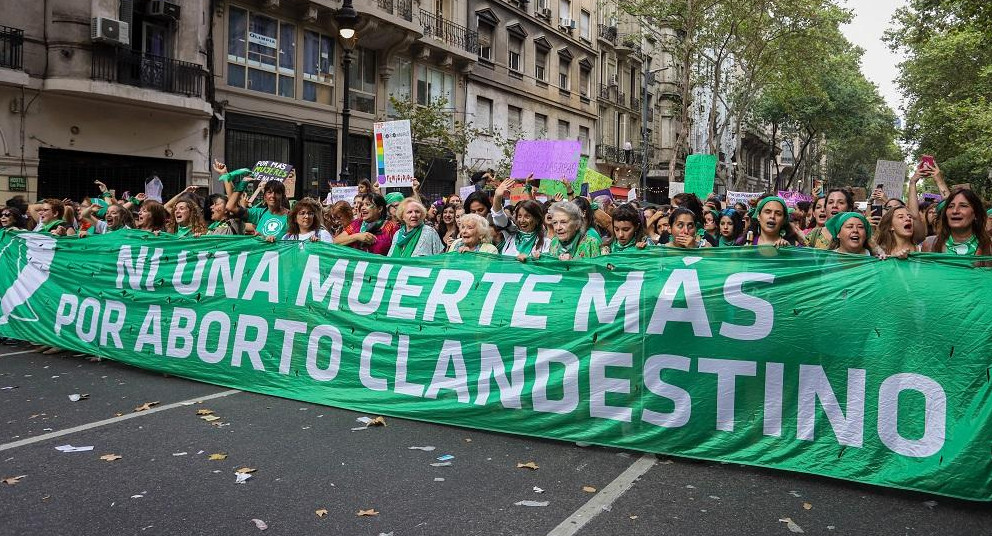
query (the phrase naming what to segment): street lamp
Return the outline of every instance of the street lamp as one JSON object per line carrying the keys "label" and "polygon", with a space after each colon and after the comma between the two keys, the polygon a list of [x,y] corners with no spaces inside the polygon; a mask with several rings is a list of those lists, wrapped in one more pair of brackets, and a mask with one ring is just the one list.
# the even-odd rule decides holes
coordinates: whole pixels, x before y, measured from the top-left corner
{"label": "street lamp", "polygon": [[354,8],[351,0],[345,0],[343,4],[334,17],[337,24],[342,46],[344,51],[343,62],[344,75],[343,82],[343,107],[341,112],[342,128],[341,154],[342,158],[341,170],[339,174],[340,180],[346,184],[350,183],[350,175],[348,162],[350,117],[350,71],[352,59],[352,54],[357,42],[355,28],[359,19],[358,15]]}

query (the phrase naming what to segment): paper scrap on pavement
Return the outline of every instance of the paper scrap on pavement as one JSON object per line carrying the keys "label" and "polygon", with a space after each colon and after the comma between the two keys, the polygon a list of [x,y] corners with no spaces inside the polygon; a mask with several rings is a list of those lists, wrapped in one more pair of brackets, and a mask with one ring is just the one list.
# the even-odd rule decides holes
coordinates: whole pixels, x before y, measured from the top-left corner
{"label": "paper scrap on pavement", "polygon": [[262,531],[266,530],[268,527],[266,523],[262,520],[258,519],[252,519],[251,521],[255,524],[258,529]]}
{"label": "paper scrap on pavement", "polygon": [[76,393],[68,395],[69,400],[73,402],[76,402],[81,400],[85,400],[89,398],[89,394],[83,394]]}
{"label": "paper scrap on pavement", "polygon": [[784,518],[777,521],[787,523],[787,528],[794,533],[804,533],[804,530],[790,518]]}
{"label": "paper scrap on pavement", "polygon": [[544,493],[545,490],[539,487],[535,486],[533,489],[534,492],[540,494],[540,493]]}
{"label": "paper scrap on pavement", "polygon": [[315,512],[316,516],[320,518],[327,516],[329,510],[321,508],[323,509],[317,509]]}
{"label": "paper scrap on pavement", "polygon": [[3,478],[0,482],[6,485],[14,485],[18,483],[22,479],[28,475],[18,475],[20,476],[7,477]]}
{"label": "paper scrap on pavement", "polygon": [[248,480],[248,479],[252,478],[252,475],[248,473],[236,473],[236,484],[241,484]]}
{"label": "paper scrap on pavement", "polygon": [[419,450],[427,452],[430,452],[435,450],[435,446],[411,446],[407,448],[409,449],[407,450]]}
{"label": "paper scrap on pavement", "polygon": [[375,516],[379,515],[379,512],[377,511],[373,508],[374,509],[369,509],[365,510],[361,509],[357,512],[356,516],[362,517],[363,516]]}
{"label": "paper scrap on pavement", "polygon": [[517,506],[534,507],[545,507],[549,505],[549,501],[543,501],[522,500],[513,504]]}
{"label": "paper scrap on pavement", "polygon": [[453,464],[450,462],[438,462],[434,463],[431,463],[430,466],[435,467],[445,467],[450,466]]}
{"label": "paper scrap on pavement", "polygon": [[539,466],[534,462],[532,461],[530,462],[523,463],[519,462],[517,463],[516,468],[524,468],[532,470],[539,470]]}
{"label": "paper scrap on pavement", "polygon": [[66,444],[68,445],[57,446],[56,449],[62,452],[75,452],[92,451],[94,448],[94,446],[89,446],[75,447],[70,444]]}
{"label": "paper scrap on pavement", "polygon": [[117,460],[122,459],[122,456],[115,454],[107,454],[102,456],[101,455],[100,459],[105,461],[112,462]]}

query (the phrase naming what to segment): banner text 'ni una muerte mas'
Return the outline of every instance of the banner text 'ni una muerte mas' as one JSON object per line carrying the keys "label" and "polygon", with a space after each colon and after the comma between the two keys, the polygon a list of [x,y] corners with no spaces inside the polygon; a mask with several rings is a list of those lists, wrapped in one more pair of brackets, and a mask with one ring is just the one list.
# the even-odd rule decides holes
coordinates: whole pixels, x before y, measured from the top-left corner
{"label": "banner text 'ni una muerte mas'", "polygon": [[959,258],[935,255],[883,261],[819,251],[734,248],[684,252],[663,248],[567,263],[545,260],[523,264],[511,258],[455,254],[419,259],[390,259],[330,245],[295,242],[265,243],[251,237],[208,237],[180,241],[130,231],[80,239],[60,239],[32,233],[0,234],[0,334],[88,352],[145,368],[230,387],[356,410],[490,430],[777,468],[978,500],[992,500],[989,387],[991,272]]}

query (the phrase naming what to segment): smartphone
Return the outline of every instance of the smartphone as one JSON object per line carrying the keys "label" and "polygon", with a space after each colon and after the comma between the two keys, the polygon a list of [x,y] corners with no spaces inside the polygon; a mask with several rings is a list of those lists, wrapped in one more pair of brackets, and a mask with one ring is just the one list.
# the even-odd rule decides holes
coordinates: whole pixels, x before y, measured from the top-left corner
{"label": "smartphone", "polygon": [[932,155],[923,155],[917,169],[923,169],[925,165],[931,168],[935,168],[936,166],[934,158]]}
{"label": "smartphone", "polygon": [[879,204],[873,204],[872,207],[871,216],[874,217],[881,218],[883,214],[883,205]]}

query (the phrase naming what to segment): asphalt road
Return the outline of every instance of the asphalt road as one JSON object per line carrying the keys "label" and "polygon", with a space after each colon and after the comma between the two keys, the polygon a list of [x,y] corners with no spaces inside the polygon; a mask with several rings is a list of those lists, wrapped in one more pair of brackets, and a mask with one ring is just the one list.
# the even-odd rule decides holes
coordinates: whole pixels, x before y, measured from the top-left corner
{"label": "asphalt road", "polygon": [[[234,535],[263,533],[254,520],[264,521],[266,535],[530,535],[791,534],[801,530],[808,534],[992,534],[992,510],[986,505],[790,473],[724,464],[647,456],[642,454],[389,418],[385,425],[355,431],[360,413],[227,389],[148,372],[108,361],[90,362],[83,357],[38,355],[20,347],[0,346],[0,478],[24,476],[13,484],[0,483],[0,535]],[[246,483],[236,483],[237,469],[254,469]],[[90,451],[60,452],[55,446],[94,447]],[[196,412],[209,409],[219,419],[209,422]],[[520,501],[548,502],[546,506],[517,506]],[[148,411],[134,412],[146,402],[159,402]],[[451,465],[431,466],[447,454]],[[89,394],[87,399],[70,401],[70,394]],[[532,461],[539,469],[516,468]],[[210,460],[210,454],[226,454],[224,459]],[[373,509],[377,515],[356,515]],[[109,453],[120,459],[100,459]]]}

